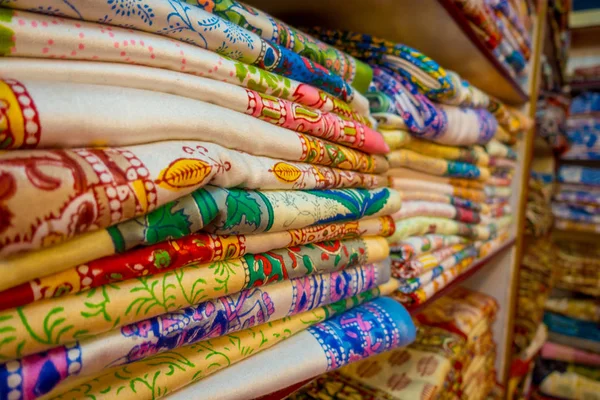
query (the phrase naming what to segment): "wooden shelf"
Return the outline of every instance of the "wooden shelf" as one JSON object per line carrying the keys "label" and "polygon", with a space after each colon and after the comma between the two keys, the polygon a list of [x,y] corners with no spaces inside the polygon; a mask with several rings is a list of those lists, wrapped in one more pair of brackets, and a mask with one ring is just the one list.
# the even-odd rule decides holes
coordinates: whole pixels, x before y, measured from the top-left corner
{"label": "wooden shelf", "polygon": [[570,90],[571,88],[571,93],[575,94],[580,93],[586,91],[596,90],[600,90],[600,79],[595,80],[587,81],[573,81],[569,82]]}
{"label": "wooden shelf", "polygon": [[458,276],[451,282],[432,296],[432,297],[422,304],[412,307],[407,307],[408,311],[413,315],[421,311],[429,305],[455,288],[463,282],[480,271],[493,259],[498,255],[511,247],[517,240],[513,237],[502,244],[489,254],[482,258],[477,260],[462,274]]}
{"label": "wooden shelf", "polygon": [[475,86],[509,104],[518,105],[525,103],[529,98],[519,83],[478,37],[462,12],[451,0],[380,0],[373,2],[353,0],[250,0],[246,2],[294,26],[318,26],[340,29],[369,34],[413,47],[435,60],[444,67],[455,71]]}

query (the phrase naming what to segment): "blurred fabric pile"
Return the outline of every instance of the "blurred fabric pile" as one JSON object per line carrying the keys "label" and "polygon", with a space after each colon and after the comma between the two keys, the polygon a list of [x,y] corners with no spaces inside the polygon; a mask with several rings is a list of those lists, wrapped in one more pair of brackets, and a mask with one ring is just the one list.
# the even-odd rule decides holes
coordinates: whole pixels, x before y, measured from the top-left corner
{"label": "blurred fabric pile", "polygon": [[490,327],[499,308],[494,299],[483,294],[462,288],[457,289],[436,301],[415,316],[418,326],[417,340],[408,347],[388,352],[350,365],[319,378],[290,398],[298,399],[483,399],[495,392],[495,345]]}
{"label": "blurred fabric pile", "polygon": [[206,2],[156,0],[121,2],[20,0],[2,3],[0,30],[3,39],[0,92],[0,221],[0,270],[4,273],[0,285],[0,398],[14,400],[40,397],[145,399],[165,397],[185,386],[208,385],[203,379],[248,358],[285,344],[302,343],[305,354],[311,354],[315,375],[414,341],[415,327],[407,311],[393,299],[377,297],[392,293],[398,284],[390,280],[389,247],[384,237],[394,234],[392,214],[400,210],[401,194],[385,187],[388,145],[374,127],[365,93],[372,81],[371,67],[262,13],[236,1]]}

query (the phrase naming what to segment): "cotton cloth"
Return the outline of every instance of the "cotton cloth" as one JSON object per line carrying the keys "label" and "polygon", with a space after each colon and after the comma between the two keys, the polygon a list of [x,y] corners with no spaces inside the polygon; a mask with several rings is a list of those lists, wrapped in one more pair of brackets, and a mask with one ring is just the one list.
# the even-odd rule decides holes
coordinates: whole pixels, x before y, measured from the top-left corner
{"label": "cotton cloth", "polygon": [[405,168],[439,176],[443,176],[468,179],[486,180],[490,177],[489,169],[464,162],[450,161],[431,156],[425,155],[406,149],[392,151],[386,155],[387,159],[391,168]]}
{"label": "cotton cloth", "polygon": [[418,277],[427,271],[433,270],[435,268],[440,265],[440,263],[466,248],[469,245],[461,243],[448,246],[415,256],[403,263],[392,263],[392,276],[404,281]]}
{"label": "cotton cloth", "polygon": [[0,283],[1,290],[102,257],[126,251],[140,245],[151,245],[170,239],[177,239],[201,230],[221,235],[240,234],[254,234],[266,232],[282,232],[317,225],[355,221],[363,218],[390,215],[401,207],[399,193],[386,188],[371,190],[351,189],[341,190],[289,191],[254,191],[207,186],[201,189],[158,208],[149,214],[83,235],[41,251],[6,258],[0,261],[0,268],[11,272]]}
{"label": "cotton cloth", "polygon": [[[408,312],[398,303],[388,297],[381,297],[347,311],[324,322],[316,324],[284,341],[278,346],[255,355],[185,389],[181,392],[176,392],[171,398],[179,399],[194,398],[212,393],[215,399],[237,399],[241,396],[256,397],[284,388],[289,385],[290,381],[299,382],[338,368],[352,362],[408,344],[414,340],[416,330]],[[254,381],[254,376],[263,376],[268,372],[274,378],[260,385],[247,385],[247,381]],[[291,363],[280,355],[282,351],[286,354],[293,354],[295,362]]]}
{"label": "cotton cloth", "polygon": [[421,216],[424,217],[435,217],[453,219],[462,222],[476,224],[481,222],[482,218],[480,214],[471,210],[452,205],[425,201],[404,201],[400,210],[391,216],[396,221],[408,218]]}
{"label": "cotton cloth", "polygon": [[598,331],[596,322],[585,321],[549,312],[544,313],[544,322],[548,327],[549,330],[563,335],[576,337],[594,341],[600,341],[600,334]]}
{"label": "cotton cloth", "polygon": [[[403,173],[402,177],[389,177],[390,187],[402,191],[402,193],[421,192],[450,196],[461,199],[463,201],[468,201],[472,203],[482,203],[485,199],[485,195],[482,190],[473,189],[458,187],[447,181],[441,179],[432,182],[431,180],[425,181],[416,176],[416,179],[410,178],[411,173]],[[391,172],[396,175],[400,173],[399,169],[395,169]],[[481,207],[487,207],[484,203]],[[455,183],[455,179],[450,181]]]}
{"label": "cotton cloth", "polygon": [[467,200],[451,195],[440,193],[420,191],[399,191],[403,203],[410,202],[421,201],[437,203],[448,204],[475,212],[487,215],[494,211],[487,206],[488,205]]}
{"label": "cotton cloth", "polygon": [[[101,66],[101,72],[113,73],[112,80],[116,79],[122,85],[131,85],[126,81],[132,81],[146,89],[162,88],[167,91],[172,82],[158,73],[144,72],[145,77],[139,75],[133,64],[195,75],[244,87],[324,111],[332,111],[364,123],[368,114],[368,101],[362,96],[357,95],[347,103],[330,94],[315,87],[269,71],[264,67],[249,65],[242,62],[187,43],[173,41],[159,35],[75,19],[61,18],[23,11],[3,10],[4,16],[0,26],[12,33],[12,47],[3,56],[37,58],[38,60],[17,61],[17,66],[9,68],[18,71],[29,66],[37,77],[49,77],[44,71],[60,74],[53,66],[58,65],[68,71],[72,68],[78,73],[72,77],[90,76],[89,66],[82,75],[80,63],[68,64],[48,59],[83,60],[115,64]],[[184,87],[179,87],[179,94],[190,92]],[[52,42],[47,42],[50,35]],[[165,82],[160,84],[155,79]]]}
{"label": "cotton cloth", "polygon": [[591,113],[600,111],[600,94],[593,92],[588,91],[581,94],[573,98],[570,105],[570,114],[573,115]]}
{"label": "cotton cloth", "polygon": [[600,304],[594,299],[582,299],[563,297],[552,297],[552,296],[545,301],[545,309],[555,313],[567,316],[575,319],[600,323]]}
{"label": "cotton cloth", "polygon": [[[187,89],[198,94],[181,96],[150,90],[120,87],[119,82],[106,83],[110,76],[103,73],[105,63],[97,63],[99,76],[79,77],[78,81],[86,81],[94,84],[53,81],[39,81],[40,75],[29,78],[21,71],[6,76],[20,79],[8,79],[0,82],[2,89],[0,99],[18,112],[10,117],[11,134],[4,144],[4,148],[69,147],[91,146],[101,143],[106,146],[118,146],[145,143],[162,140],[188,139],[205,140],[253,154],[287,158],[295,153],[299,156],[302,148],[308,147],[303,135],[309,135],[372,153],[387,152],[387,147],[381,135],[367,126],[332,113],[316,110],[252,90],[206,78],[183,75],[188,79],[178,80],[177,73],[139,67],[150,75],[167,75],[166,79],[177,79],[180,85],[189,82]],[[28,97],[27,106],[17,100],[24,100],[22,96]],[[32,129],[31,122],[37,123],[37,129]],[[57,79],[69,77],[64,75],[53,77]],[[281,153],[278,146],[288,150]]]}
{"label": "cotton cloth", "polygon": [[474,179],[457,178],[438,176],[406,168],[391,168],[387,171],[387,175],[393,177],[391,178],[394,182],[396,178],[405,178],[413,180],[417,179],[423,181],[424,184],[428,185],[431,183],[435,183],[448,184],[454,187],[478,190],[482,190],[484,187],[484,182]]}
{"label": "cotton cloth", "polygon": [[[54,348],[45,354],[36,354],[19,359],[21,381],[35,383],[24,387],[24,398],[36,397],[36,388],[42,387],[48,390],[55,387],[63,380],[75,374],[79,378],[100,373],[107,366],[113,367],[132,363],[151,356],[203,341],[208,340],[324,306],[359,294],[375,288],[389,280],[389,265],[366,265],[328,274],[323,274],[283,281],[260,288],[256,287],[237,293],[164,314],[116,329],[97,336]],[[46,373],[49,365],[54,365],[56,370],[60,372],[63,362],[52,361],[68,359],[68,353],[79,353],[80,368],[62,371],[66,374],[58,379],[56,374]],[[9,374],[6,368],[0,367],[0,386],[8,385]],[[34,366],[44,363],[45,369],[39,370]]]}
{"label": "cotton cloth", "polygon": [[[0,179],[9,190],[3,195],[2,215],[8,224],[0,234],[0,254],[7,255],[18,251],[31,250],[59,242],[79,234],[103,228],[153,211],[158,207],[182,197],[210,183],[223,187],[243,187],[249,189],[293,189],[326,188],[329,184],[318,184],[328,175],[332,182],[339,181],[341,186],[364,186],[360,181],[366,179],[366,187],[372,187],[375,182],[366,175],[349,174],[298,163],[290,163],[231,150],[211,143],[192,141],[170,141],[118,148],[84,148],[68,150],[25,150],[5,152],[0,155]],[[341,161],[340,153],[336,153],[335,158]]]}
{"label": "cotton cloth", "polygon": [[466,147],[458,147],[441,145],[410,136],[406,139],[401,139],[403,143],[399,147],[435,158],[439,158],[451,161],[457,161],[465,163],[474,164],[480,167],[486,167],[489,163],[489,157],[485,150],[480,146]]}
{"label": "cotton cloth", "polygon": [[411,236],[398,242],[390,244],[392,267],[393,271],[396,266],[400,267],[404,263],[423,254],[434,251],[457,244],[463,244],[467,242],[467,239],[456,235],[427,234],[422,236]]}
{"label": "cotton cloth", "polygon": [[545,342],[541,350],[541,356],[546,359],[558,360],[583,365],[596,366],[594,367],[600,366],[600,355],[588,352],[571,347],[550,342]]}
{"label": "cotton cloth", "polygon": [[[59,10],[61,16],[86,21],[101,21],[109,26],[127,26],[128,28],[160,35],[196,46],[240,61],[314,86],[344,100],[352,100],[355,91],[340,77],[332,73],[323,67],[279,45],[267,42],[255,33],[240,27],[214,14],[184,3],[173,3],[166,0],[146,0],[139,9],[130,4],[116,7],[109,3],[99,4],[93,0],[70,0],[67,7],[61,0],[54,0],[42,4],[37,0],[21,0],[5,5],[11,8],[25,11],[34,9],[38,12],[53,15]],[[44,31],[48,26],[38,25],[38,29]],[[173,26],[182,26],[174,29]]]}
{"label": "cotton cloth", "polygon": [[595,186],[600,186],[600,169],[587,167],[573,166],[561,166],[558,171],[557,177],[559,182],[564,183],[577,184],[581,184]]}

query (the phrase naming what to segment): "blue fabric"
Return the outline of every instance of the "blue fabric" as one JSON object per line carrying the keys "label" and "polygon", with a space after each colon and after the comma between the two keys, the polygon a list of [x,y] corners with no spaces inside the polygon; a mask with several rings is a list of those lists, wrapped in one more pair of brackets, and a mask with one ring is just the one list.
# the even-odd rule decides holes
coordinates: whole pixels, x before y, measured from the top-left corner
{"label": "blue fabric", "polygon": [[596,185],[600,186],[600,169],[596,168],[583,167],[577,166],[561,166],[558,173],[558,181],[564,183],[577,183],[589,185]]}
{"label": "blue fabric", "polygon": [[574,98],[571,103],[570,111],[571,115],[595,112],[600,112],[600,93],[586,92]]}
{"label": "blue fabric", "polygon": [[549,312],[545,312],[544,317],[544,322],[548,327],[551,332],[553,332],[568,336],[576,337],[596,341],[600,341],[600,330],[597,323],[585,321],[572,318]]}

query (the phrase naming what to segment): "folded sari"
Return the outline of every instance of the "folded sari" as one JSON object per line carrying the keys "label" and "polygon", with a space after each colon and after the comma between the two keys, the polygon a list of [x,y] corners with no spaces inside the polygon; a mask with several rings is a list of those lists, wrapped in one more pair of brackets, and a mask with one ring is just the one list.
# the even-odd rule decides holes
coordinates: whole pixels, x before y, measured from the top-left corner
{"label": "folded sari", "polygon": [[[389,150],[380,134],[367,126],[332,113],[311,109],[292,102],[226,83],[190,75],[135,66],[149,75],[167,75],[167,79],[176,79],[179,85],[185,84],[195,95],[180,96],[152,90],[123,87],[116,81],[108,85],[109,75],[104,74],[104,63],[96,63],[98,76],[78,77],[79,81],[87,81],[94,84],[62,82],[57,74],[49,81],[39,81],[42,71],[31,80],[22,71],[7,76],[11,78],[0,82],[3,89],[0,100],[16,108],[18,114],[12,115],[9,122],[11,135],[4,140],[4,148],[67,147],[91,146],[100,143],[106,146],[118,146],[145,143],[162,140],[186,139],[205,140],[254,154],[279,157],[280,153],[276,148],[283,147],[288,158],[295,153],[299,158],[302,148],[307,145],[304,135],[309,135],[368,152],[382,153]],[[24,92],[29,100],[26,108],[17,101]],[[37,123],[37,130],[29,130],[30,120]],[[117,65],[120,70],[131,68]],[[262,132],[258,141],[256,131]],[[183,79],[175,77],[171,75],[183,75]],[[63,79],[69,80],[69,76],[62,75]],[[101,78],[102,85],[95,84]],[[109,64],[108,70],[115,69]],[[264,141],[263,146],[256,146]]]}
{"label": "folded sari", "polygon": [[[401,305],[389,298],[380,298],[348,311],[333,319],[314,326],[288,339],[276,347],[256,355],[213,376],[172,395],[173,399],[205,398],[210,399],[228,399],[253,398],[280,390],[294,383],[301,382],[352,363],[411,343],[415,338],[416,330],[408,313]],[[256,385],[248,385],[248,381],[257,381],[258,377],[267,375],[274,378]],[[280,354],[287,354],[294,358],[293,364]],[[245,376],[247,379],[235,378]]]}
{"label": "folded sari", "polygon": [[595,299],[586,299],[550,297],[545,301],[545,309],[569,317],[581,320],[590,321],[600,323],[600,303]]}
{"label": "folded sari", "polygon": [[481,190],[484,188],[484,183],[478,180],[438,176],[424,172],[422,172],[406,168],[396,167],[398,168],[392,168],[387,171],[387,175],[391,176],[395,182],[395,178],[406,178],[410,179],[424,181],[423,183],[427,185],[437,183],[450,185],[457,188],[461,188]]}
{"label": "folded sari", "polygon": [[481,222],[481,217],[479,213],[469,209],[463,208],[448,204],[439,203],[424,201],[403,201],[402,205],[400,210],[392,215],[392,218],[396,221],[408,218],[421,216],[426,217],[435,217],[452,219],[457,221],[476,224]]}
{"label": "folded sari", "polygon": [[552,333],[553,332],[568,336],[572,336],[588,340],[600,342],[600,333],[595,322],[585,321],[546,311],[544,315],[544,322]]}
{"label": "folded sari", "polygon": [[0,283],[1,290],[102,257],[126,251],[140,245],[151,245],[170,239],[177,239],[201,230],[223,235],[287,231],[317,225],[354,221],[367,217],[387,216],[400,208],[400,198],[398,192],[385,188],[370,191],[358,189],[301,191],[252,191],[208,186],[158,208],[149,214],[74,238],[69,241],[33,253],[19,254],[0,260],[0,269],[9,273]]}
{"label": "folded sari", "polygon": [[419,255],[457,244],[463,244],[467,242],[467,239],[456,235],[427,234],[422,236],[412,236],[400,241],[389,245],[391,253],[392,265],[392,271],[396,266],[400,267],[404,263]]}
{"label": "folded sari", "polygon": [[454,206],[470,210],[474,212],[478,212],[482,214],[486,214],[490,213],[489,207],[484,204],[478,203],[455,196],[441,193],[418,191],[399,191],[403,203],[407,202],[422,201],[437,203],[450,204]]}
{"label": "folded sari", "polygon": [[[240,27],[216,15],[196,7],[177,2],[173,3],[166,0],[149,0],[144,3],[144,7],[136,8],[129,4],[116,7],[111,3],[100,4],[92,0],[71,0],[66,8],[61,0],[52,0],[43,4],[36,0],[19,0],[5,6],[25,11],[34,9],[38,13],[53,15],[59,9],[62,17],[72,18],[84,21],[101,21],[109,26],[127,26],[128,28],[161,35],[200,47],[260,68],[312,85],[346,101],[352,100],[355,91],[342,78],[310,60],[295,53],[282,46],[266,41],[255,33]],[[38,30],[49,33],[48,26],[38,25]],[[81,40],[85,47],[87,39]]]}
{"label": "folded sari", "polygon": [[559,182],[564,183],[569,183],[582,184],[594,186],[600,186],[600,169],[596,168],[585,167],[577,166],[561,166],[558,171],[557,177]]}
{"label": "folded sari", "polygon": [[403,263],[395,262],[392,258],[392,276],[401,280],[405,280],[417,277],[425,272],[433,269],[441,264],[445,260],[467,247],[468,244],[460,243],[436,249],[424,254],[416,255]]}
{"label": "folded sari", "polygon": [[[355,96],[350,105],[328,93],[310,85],[270,72],[267,68],[252,66],[187,43],[179,42],[154,34],[74,19],[60,18],[22,11],[2,10],[4,17],[0,24],[5,29],[11,32],[13,45],[9,52],[1,52],[4,56],[38,58],[24,63],[20,59],[15,67],[1,66],[10,70],[33,69],[33,76],[50,77],[44,71],[50,71],[60,76],[69,71],[78,72],[69,79],[84,79],[95,74],[89,68],[81,70],[81,64],[47,60],[53,58],[72,60],[93,60],[97,62],[80,61],[85,65],[99,67],[96,62],[117,63],[113,65],[102,65],[99,73],[112,75],[110,80],[124,86],[171,92],[175,90],[176,94],[194,96],[184,87],[171,88],[173,75],[135,67],[132,63],[142,66],[155,67],[185,74],[182,79],[191,74],[247,88],[323,111],[333,112],[367,124],[368,102],[363,96]],[[31,28],[42,27],[43,31]],[[57,65],[61,68],[54,69],[53,65]],[[10,59],[5,60],[8,66]]]}
{"label": "folded sari", "polygon": [[400,147],[403,149],[410,150],[426,156],[452,161],[457,161],[465,163],[474,164],[480,167],[484,167],[488,165],[489,161],[489,157],[484,149],[480,146],[464,147],[447,146],[434,143],[409,136]]}
{"label": "folded sari", "polygon": [[547,359],[558,360],[583,365],[587,365],[596,367],[600,366],[600,354],[597,354],[580,350],[576,348],[550,342],[545,342],[541,350],[541,357]]}
{"label": "folded sari", "polygon": [[[2,215],[7,224],[0,234],[0,252],[5,255],[17,251],[47,246],[85,232],[100,229],[147,213],[210,183],[223,187],[243,187],[249,189],[311,189],[341,186],[373,186],[378,178],[316,167],[307,164],[289,163],[264,157],[253,156],[209,143],[192,141],[171,141],[119,148],[86,148],[67,150],[23,150],[0,153],[0,178],[7,189],[2,196]],[[340,152],[334,155],[341,161]],[[39,203],[40,196],[45,200]]]}
{"label": "folded sari", "polygon": [[[350,239],[321,242],[312,244],[306,243],[309,239],[306,234],[294,241],[292,232],[285,232],[280,234],[274,233],[270,234],[221,236],[199,233],[145,247],[140,247],[124,253],[98,259],[51,275],[45,276],[0,292],[0,310],[20,306],[43,299],[60,297],[105,285],[145,276],[156,274],[195,264],[235,259],[248,254],[264,253],[270,251],[275,254],[286,248],[299,248],[298,245],[306,245],[307,249],[311,248],[327,257],[332,257],[341,262],[351,263],[364,262],[364,255],[367,250],[377,254],[386,254],[387,242],[381,238]],[[341,235],[350,233],[338,228]],[[316,231],[312,238],[319,236]]]}
{"label": "folded sari", "polygon": [[[438,194],[442,194],[458,198],[475,203],[480,203],[484,201],[486,197],[482,190],[457,187],[441,179],[438,181],[433,182],[429,179],[426,181],[420,179],[420,176],[415,176],[416,179],[411,179],[412,172],[408,172],[401,175],[407,177],[389,177],[389,186],[405,193],[410,193],[411,191]],[[393,169],[392,173],[396,175],[400,175],[400,169]]]}
{"label": "folded sari", "polygon": [[391,168],[405,168],[439,176],[483,180],[487,180],[490,175],[489,169],[464,162],[450,161],[422,154],[406,149],[392,151],[386,155],[388,161]]}
{"label": "folded sari", "polygon": [[[180,388],[202,379],[222,369],[227,368],[251,355],[267,349],[312,326],[335,316],[343,315],[345,311],[370,300],[379,295],[380,290],[377,288],[363,294],[303,313],[264,324],[232,334],[186,346],[165,353],[152,356],[129,365],[108,369],[95,377],[68,380],[50,393],[47,397],[55,399],[74,399],[86,395],[92,395],[98,398],[114,398],[118,389],[120,398],[158,398],[163,397]],[[357,312],[361,312],[364,308],[358,307]]]}
{"label": "folded sari", "polygon": [[[389,280],[389,265],[371,265],[341,271],[283,281],[261,288],[252,288],[233,295],[226,296],[144,320],[86,339],[54,348],[49,352],[27,356],[18,360],[20,367],[19,375],[24,382],[32,383],[24,387],[25,399],[39,396],[35,389],[43,387],[46,392],[55,387],[63,380],[76,374],[78,378],[102,372],[105,368],[128,364],[161,353],[242,330],[328,305],[375,288]],[[68,354],[78,352],[80,363],[79,369],[69,368],[61,374],[47,373],[61,370],[61,364],[54,360],[68,359]],[[9,374],[4,363],[0,368],[0,387],[7,384]],[[38,370],[35,365],[46,364],[44,369]],[[54,365],[56,369],[52,371],[47,365]]]}
{"label": "folded sari", "polygon": [[299,30],[294,28],[262,11],[245,4],[240,3],[234,0],[199,2],[195,0],[186,0],[186,2],[236,24],[241,27],[256,33],[269,42],[283,46],[303,56],[328,69],[341,77],[360,92],[365,92],[371,80],[372,72],[367,65],[343,52],[316,39]]}
{"label": "folded sari", "polygon": [[487,225],[479,224],[466,224],[448,219],[431,217],[414,217],[402,220],[396,221],[396,229],[393,235],[387,238],[388,243],[395,243],[411,236],[421,236],[430,233],[436,233],[442,235],[457,235],[476,240],[488,240],[494,238],[497,233],[508,226],[512,220],[512,216],[505,216]]}
{"label": "folded sari", "polygon": [[[0,324],[5,328],[0,330],[0,336],[8,342],[0,350],[0,360],[6,360],[39,352],[70,341],[89,337],[127,324],[250,288],[265,285],[270,283],[309,275],[339,271],[345,268],[383,260],[388,256],[387,247],[381,243],[384,239],[378,238],[371,241],[372,247],[362,247],[360,242],[348,242],[354,246],[328,249],[327,242],[320,246],[308,245],[270,251],[222,261],[215,261],[202,264],[194,264],[153,275],[144,275],[128,280],[115,282],[76,294],[32,303],[25,306],[7,310],[0,313]],[[52,329],[48,328],[48,322],[53,319]],[[36,332],[45,332],[41,338]]]}

